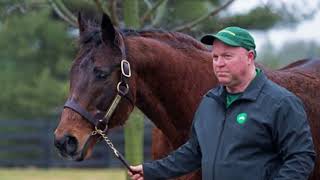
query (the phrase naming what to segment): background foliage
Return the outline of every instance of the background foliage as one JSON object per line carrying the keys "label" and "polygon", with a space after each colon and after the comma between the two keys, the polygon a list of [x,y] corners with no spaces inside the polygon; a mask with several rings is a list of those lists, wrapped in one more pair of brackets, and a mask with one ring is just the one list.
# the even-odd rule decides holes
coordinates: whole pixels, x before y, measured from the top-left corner
{"label": "background foliage", "polygon": [[[119,26],[123,28],[161,28],[167,30],[179,30],[197,37],[206,33],[213,32],[225,26],[236,25],[252,29],[259,29],[264,30],[269,29],[279,24],[294,24],[313,15],[313,9],[309,8],[307,12],[301,6],[298,12],[297,7],[287,6],[287,11],[275,1],[269,1],[246,13],[235,14],[227,11],[228,6],[212,15],[212,12],[229,2],[225,0],[177,0],[173,1],[161,0],[114,1],[92,0],[18,0],[1,0],[0,5],[0,83],[2,91],[0,95],[0,118],[32,118],[52,116],[57,115],[68,91],[68,84],[67,80],[68,70],[77,50],[76,41],[76,27],[65,21],[53,7],[54,2],[62,10],[70,10],[69,14],[74,15],[80,11],[84,13],[87,19],[99,21],[102,10],[110,14]],[[282,52],[282,50],[264,53],[268,62],[279,57],[277,55],[269,55]],[[133,10],[128,14],[128,18],[133,17],[132,12],[137,14],[133,24],[129,24],[125,16],[129,9]],[[189,28],[181,28],[202,17],[207,17]],[[133,8],[129,3],[126,7],[127,2],[132,3],[137,2]],[[288,51],[298,47],[291,45]],[[313,49],[317,49],[317,44],[312,44]],[[291,59],[291,57],[281,57],[281,59]],[[292,51],[296,54],[301,51]],[[64,13],[67,18],[68,13]]]}
{"label": "background foliage", "polygon": [[55,115],[58,106],[66,96],[67,88],[67,76],[70,65],[75,49],[73,38],[68,31],[68,24],[51,18],[52,12],[48,7],[43,9],[27,11],[27,14],[15,13],[11,15],[1,22],[0,35],[0,81],[1,87],[0,100],[1,104],[0,113],[0,118],[24,118],[45,117]]}

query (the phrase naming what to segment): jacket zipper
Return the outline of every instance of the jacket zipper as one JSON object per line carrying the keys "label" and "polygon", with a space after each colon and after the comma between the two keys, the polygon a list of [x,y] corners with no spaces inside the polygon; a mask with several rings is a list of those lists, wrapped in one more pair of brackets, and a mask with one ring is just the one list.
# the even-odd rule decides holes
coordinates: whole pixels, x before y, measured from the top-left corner
{"label": "jacket zipper", "polygon": [[[220,148],[221,140],[222,136],[225,126],[226,119],[227,115],[227,109],[229,108],[226,108],[224,103],[222,102],[225,112],[224,117],[222,124],[222,128],[219,135],[217,147],[214,158],[213,165],[213,179],[215,176],[215,166],[218,152]],[[219,101],[221,104],[220,98]]]}

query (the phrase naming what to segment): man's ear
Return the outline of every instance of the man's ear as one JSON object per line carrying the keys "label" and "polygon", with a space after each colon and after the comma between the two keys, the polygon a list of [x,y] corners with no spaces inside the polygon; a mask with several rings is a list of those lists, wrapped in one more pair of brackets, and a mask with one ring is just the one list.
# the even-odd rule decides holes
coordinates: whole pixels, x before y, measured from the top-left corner
{"label": "man's ear", "polygon": [[255,54],[254,50],[249,50],[248,54],[248,58],[252,61],[254,61],[255,57]]}
{"label": "man's ear", "polygon": [[255,56],[255,52],[253,50],[249,50],[247,55],[248,61],[248,65],[255,63],[254,62]]}

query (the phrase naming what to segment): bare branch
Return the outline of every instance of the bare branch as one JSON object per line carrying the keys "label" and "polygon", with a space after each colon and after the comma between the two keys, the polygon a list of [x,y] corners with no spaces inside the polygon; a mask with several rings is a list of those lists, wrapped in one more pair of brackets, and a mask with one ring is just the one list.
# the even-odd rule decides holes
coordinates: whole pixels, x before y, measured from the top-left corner
{"label": "bare branch", "polygon": [[102,12],[106,14],[110,15],[112,21],[115,26],[118,26],[119,22],[118,17],[116,12],[117,2],[116,0],[111,0],[108,5],[108,9],[105,9],[103,4],[102,4],[101,0],[94,0],[95,3],[100,12]]}
{"label": "bare branch", "polygon": [[24,14],[31,10],[41,8],[49,6],[47,2],[28,2],[30,3],[22,2],[16,2],[18,3],[13,3],[5,7],[2,13],[0,13],[0,17],[6,17],[10,15],[15,12],[18,12]]}
{"label": "bare branch", "polygon": [[150,9],[152,8],[152,3],[148,0],[144,0],[144,2],[147,6],[149,10]]}
{"label": "bare branch", "polygon": [[94,1],[96,5],[96,6],[100,12],[106,13],[104,10],[102,3],[101,4],[100,0],[94,0]]}
{"label": "bare branch", "polygon": [[4,14],[8,15],[17,10],[22,13],[24,14],[26,12],[26,8],[22,5],[24,4],[16,3],[18,4],[15,4],[7,8],[6,9],[3,13]]}
{"label": "bare branch", "polygon": [[207,14],[202,16],[199,18],[195,20],[185,24],[177,27],[172,29],[174,30],[172,31],[183,31],[188,30],[200,23],[208,18],[217,14],[221,11],[225,9],[232,4],[235,0],[230,0],[223,5],[215,9]]}
{"label": "bare branch", "polygon": [[119,26],[119,21],[120,23],[116,10],[117,12],[117,0],[110,0],[109,4],[109,8],[110,16],[112,21],[115,26]]}
{"label": "bare branch", "polygon": [[66,14],[69,18],[70,19],[74,22],[77,23],[77,19],[76,16],[73,15],[71,11],[67,8],[61,0],[55,0],[55,1],[58,6],[62,11],[62,13],[63,11],[65,15]]}
{"label": "bare branch", "polygon": [[144,14],[141,19],[140,22],[141,25],[143,25],[146,20],[150,19],[151,16],[162,3],[166,1],[167,0],[158,0],[152,8],[150,9],[145,13]]}
{"label": "bare branch", "polygon": [[[53,9],[60,17],[61,18],[71,25],[71,26],[76,27],[78,27],[77,21],[73,14],[62,4],[58,5],[57,2],[59,3],[58,1],[50,0],[48,0],[49,3]],[[60,3],[62,3],[61,0]]]}

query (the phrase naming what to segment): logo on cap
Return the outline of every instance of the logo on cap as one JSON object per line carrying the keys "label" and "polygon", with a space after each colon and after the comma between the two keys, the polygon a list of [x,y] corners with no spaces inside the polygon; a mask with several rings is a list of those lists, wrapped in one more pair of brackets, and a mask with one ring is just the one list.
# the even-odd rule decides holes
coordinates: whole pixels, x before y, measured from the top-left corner
{"label": "logo on cap", "polygon": [[222,30],[218,33],[220,33],[224,32],[234,36],[236,36],[236,34],[228,30],[224,30],[226,29]]}

